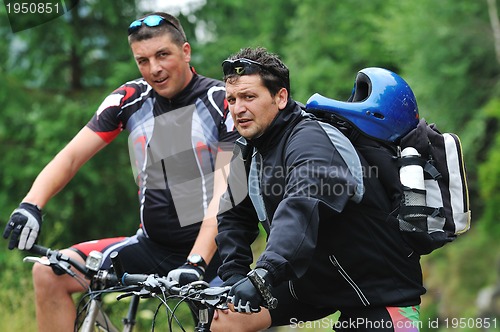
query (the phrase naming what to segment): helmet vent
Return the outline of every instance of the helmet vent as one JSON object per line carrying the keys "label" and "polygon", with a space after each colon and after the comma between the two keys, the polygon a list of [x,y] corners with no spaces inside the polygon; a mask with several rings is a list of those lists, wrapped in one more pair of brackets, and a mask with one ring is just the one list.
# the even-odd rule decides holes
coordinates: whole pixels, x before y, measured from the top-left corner
{"label": "helmet vent", "polygon": [[378,113],[379,112],[375,112],[371,114],[376,118],[383,120],[385,118],[384,114]]}
{"label": "helmet vent", "polygon": [[362,73],[358,73],[355,84],[355,90],[350,102],[361,102],[367,99],[369,96],[371,92],[371,82],[369,78],[366,74]]}

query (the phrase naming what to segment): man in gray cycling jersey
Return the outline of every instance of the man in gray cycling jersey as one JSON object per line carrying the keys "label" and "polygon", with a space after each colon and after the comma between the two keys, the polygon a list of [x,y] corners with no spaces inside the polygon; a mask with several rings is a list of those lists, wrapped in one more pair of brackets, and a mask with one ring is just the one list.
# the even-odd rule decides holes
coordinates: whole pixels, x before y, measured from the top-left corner
{"label": "man in gray cycling jersey", "polygon": [[[203,279],[210,280],[216,276],[216,270],[220,263],[214,239],[217,231],[215,217],[218,207],[218,195],[223,189],[218,186],[216,166],[225,153],[230,156],[237,133],[228,113],[223,82],[198,75],[190,65],[191,48],[180,22],[168,13],[151,13],[131,23],[128,30],[128,40],[135,60],[142,77],[124,84],[106,97],[92,119],[40,173],[20,205],[11,215],[4,232],[4,238],[10,237],[9,248],[30,249],[37,238],[42,222],[42,208],[66,185],[85,162],[115,139],[123,131],[130,132],[129,150],[139,190],[141,228],[137,235],[85,242],[63,251],[67,255],[82,262],[91,250],[103,251],[105,258],[113,251],[119,251],[124,270],[130,273],[158,273],[183,283]],[[74,279],[67,275],[58,276],[49,268],[36,263],[33,270],[39,331],[72,331],[76,313],[71,294],[86,290]],[[109,267],[109,259],[105,259],[103,268]],[[101,220],[98,222],[120,222],[111,220]]]}

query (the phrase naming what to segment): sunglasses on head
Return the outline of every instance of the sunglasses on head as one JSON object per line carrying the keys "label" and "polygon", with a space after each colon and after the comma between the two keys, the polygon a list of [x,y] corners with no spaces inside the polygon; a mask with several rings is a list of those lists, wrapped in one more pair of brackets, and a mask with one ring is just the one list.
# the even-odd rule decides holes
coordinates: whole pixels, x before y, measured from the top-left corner
{"label": "sunglasses on head", "polygon": [[259,63],[255,61],[249,59],[243,58],[232,60],[227,60],[223,61],[222,66],[224,76],[231,74],[244,75],[250,75],[258,72],[266,68]]}
{"label": "sunglasses on head", "polygon": [[238,75],[250,75],[259,72],[263,70],[267,71],[275,76],[279,79],[284,83],[286,88],[289,90],[289,87],[287,82],[278,71],[270,67],[265,66],[260,63],[256,61],[245,58],[238,58],[240,59],[228,60],[223,60],[222,67],[224,76],[235,74]]}
{"label": "sunglasses on head", "polygon": [[137,31],[141,28],[143,23],[147,26],[150,27],[156,27],[166,23],[170,25],[180,32],[178,28],[171,22],[163,17],[158,15],[151,15],[146,17],[132,22],[129,26],[128,30],[128,34],[129,36]]}
{"label": "sunglasses on head", "polygon": [[256,61],[244,58],[240,58],[233,60],[225,60],[222,64],[223,72],[224,76],[233,74],[242,75],[250,75],[258,72],[262,70],[265,70],[269,72],[278,77],[280,77],[277,71],[274,70],[263,65]]}

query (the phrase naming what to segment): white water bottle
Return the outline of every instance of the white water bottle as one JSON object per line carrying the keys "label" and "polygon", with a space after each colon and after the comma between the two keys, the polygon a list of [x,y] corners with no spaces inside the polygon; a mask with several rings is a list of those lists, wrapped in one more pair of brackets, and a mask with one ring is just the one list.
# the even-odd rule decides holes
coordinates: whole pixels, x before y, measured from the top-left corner
{"label": "white water bottle", "polygon": [[404,207],[415,207],[419,206],[424,207],[426,206],[426,194],[423,169],[421,165],[417,162],[420,155],[416,149],[412,147],[406,147],[401,153],[401,157],[404,161],[405,158],[414,158],[415,162],[404,163],[399,172],[401,184],[404,186],[403,189],[402,206],[399,218],[402,219],[416,228],[410,227],[410,231],[420,230],[421,231],[427,231],[427,216],[425,213],[418,211],[405,211]]}

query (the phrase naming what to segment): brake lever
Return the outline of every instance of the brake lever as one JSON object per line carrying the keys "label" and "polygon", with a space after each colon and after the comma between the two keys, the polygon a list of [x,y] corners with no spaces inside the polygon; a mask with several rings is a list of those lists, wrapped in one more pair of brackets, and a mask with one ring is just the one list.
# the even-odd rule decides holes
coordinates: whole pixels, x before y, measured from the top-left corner
{"label": "brake lever", "polygon": [[[126,293],[125,292],[126,296],[122,296],[124,297],[128,296],[137,295],[142,298],[149,298],[153,297],[153,296],[152,292],[147,290],[148,289],[143,288],[139,291],[134,291]],[[123,297],[117,296],[121,298]]]}
{"label": "brake lever", "polygon": [[117,300],[118,301],[124,298],[129,297],[134,295],[134,292],[128,292],[126,293],[119,294],[116,298]]}
{"label": "brake lever", "polygon": [[45,257],[38,257],[32,256],[28,256],[23,258],[23,262],[34,263],[38,263],[46,266],[50,266],[50,260]]}
{"label": "brake lever", "polygon": [[143,288],[139,291],[132,291],[123,293],[118,295],[116,298],[118,301],[124,298],[132,296],[137,295],[142,298],[151,297],[152,297],[151,292],[150,292]]}
{"label": "brake lever", "polygon": [[[220,309],[225,310],[223,309],[228,309],[227,304],[227,293],[232,287],[229,286],[225,287],[211,287],[206,289],[202,291],[206,297],[201,300],[205,302],[214,307],[216,306]],[[201,298],[201,293],[197,297]]]}
{"label": "brake lever", "polygon": [[76,274],[70,267],[72,266],[69,263],[65,262],[58,261],[56,257],[52,256],[49,257],[51,258],[43,257],[42,257],[27,256],[23,258],[23,262],[36,263],[37,263],[41,264],[45,266],[49,266],[53,268],[59,268],[71,276],[75,278]]}

